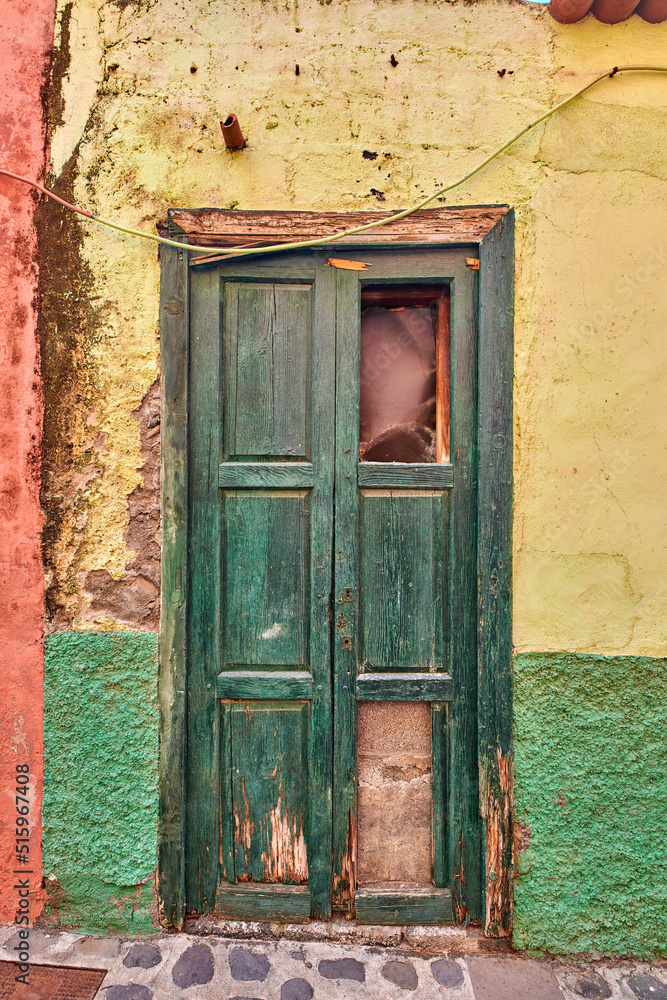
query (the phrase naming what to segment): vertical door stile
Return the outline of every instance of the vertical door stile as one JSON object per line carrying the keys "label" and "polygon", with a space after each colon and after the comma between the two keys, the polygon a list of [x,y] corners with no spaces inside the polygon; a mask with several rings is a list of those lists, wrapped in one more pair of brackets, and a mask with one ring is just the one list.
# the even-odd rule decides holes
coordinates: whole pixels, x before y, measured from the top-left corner
{"label": "vertical door stile", "polygon": [[315,475],[312,502],[310,659],[313,678],[310,749],[310,781],[311,785],[309,882],[311,895],[311,914],[314,919],[327,919],[331,916],[332,894],[331,862],[332,854],[332,810],[333,698],[331,678],[331,607],[332,601],[333,531],[335,408],[336,270],[326,266],[322,258],[316,269],[311,385],[312,390],[311,447]]}
{"label": "vertical door stile", "polygon": [[221,395],[219,273],[211,270],[192,275],[190,304],[190,373],[197,373],[190,381],[189,410],[189,540],[188,593],[188,777],[186,845],[186,907],[204,913],[212,908],[219,875],[219,849],[212,849],[220,839],[219,817],[218,716],[216,702],[216,678],[220,661],[218,616],[210,614],[220,607],[220,521],[218,481],[222,426],[219,409]]}
{"label": "vertical door stile", "polygon": [[458,919],[479,918],[481,914],[481,832],[479,814],[477,743],[477,521],[477,272],[467,268],[461,260],[452,286],[451,337],[452,391],[451,414],[451,446],[454,477],[450,528],[451,568],[449,581],[451,656],[455,695],[450,707],[449,849],[452,896]]}
{"label": "vertical door stile", "polygon": [[336,348],[336,406],[333,649],[335,739],[334,746],[334,784],[333,857],[334,909],[352,914],[356,873],[357,795],[356,741],[357,737],[356,683],[358,639],[357,615],[358,603],[358,516],[357,465],[359,458],[359,409],[358,390],[360,365],[359,344],[360,312],[359,283],[355,272],[337,270]]}

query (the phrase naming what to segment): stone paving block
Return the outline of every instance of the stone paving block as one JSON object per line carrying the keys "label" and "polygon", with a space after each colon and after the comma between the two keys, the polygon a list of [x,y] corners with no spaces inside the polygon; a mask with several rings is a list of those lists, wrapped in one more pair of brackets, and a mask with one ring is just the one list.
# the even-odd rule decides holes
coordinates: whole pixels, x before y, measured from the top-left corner
{"label": "stone paving block", "polygon": [[139,942],[132,945],[123,958],[123,964],[128,968],[139,968],[146,969],[153,968],[162,962],[162,956],[160,950],[156,944]]}
{"label": "stone paving block", "polygon": [[406,961],[391,960],[384,963],[381,973],[384,978],[398,986],[402,989],[412,991],[416,989],[418,985],[418,978],[413,964]]}
{"label": "stone paving block", "polygon": [[[58,937],[57,933],[48,933],[36,928],[30,928],[29,933],[29,950],[32,958],[41,953],[46,949],[51,947],[58,941]],[[22,940],[17,932],[11,935],[4,943],[4,949],[11,956],[16,945]]]}
{"label": "stone paving block", "polygon": [[265,980],[271,968],[271,964],[266,955],[244,948],[236,947],[229,954],[229,965],[233,979],[243,981],[257,981],[261,982]]}
{"label": "stone paving block", "polygon": [[360,982],[365,982],[365,970],[364,963],[360,962],[353,958],[343,958],[332,960],[324,960],[319,963],[318,967],[318,971],[321,976],[327,979],[348,979]]}
{"label": "stone paving block", "polygon": [[75,944],[75,951],[81,954],[89,955],[102,958],[115,958],[120,953],[120,939],[115,937],[98,937],[90,936],[82,939]]}
{"label": "stone paving block", "polygon": [[107,989],[105,995],[108,1000],[153,1000],[154,995],[152,990],[144,985],[136,984],[130,984],[126,985],[114,985]]}
{"label": "stone paving block", "polygon": [[646,973],[638,972],[629,977],[626,981],[629,987],[639,1000],[667,1000],[667,985],[659,981],[656,977]]}
{"label": "stone paving block", "polygon": [[475,956],[470,956],[467,961],[473,988],[475,1000],[562,1000],[562,994],[555,976],[549,964],[518,958],[498,958]]}
{"label": "stone paving block", "polygon": [[437,959],[431,963],[431,971],[434,978],[439,984],[455,989],[463,985],[464,981],[464,976],[462,966],[457,961],[446,959]]}
{"label": "stone paving block", "polygon": [[172,972],[173,983],[179,988],[184,989],[194,985],[200,986],[209,983],[213,977],[214,969],[213,955],[208,945],[195,944],[189,946],[179,957],[174,965]]}
{"label": "stone paving block", "polygon": [[304,978],[297,977],[286,981],[281,987],[280,1000],[312,1000],[314,989],[312,985]]}
{"label": "stone paving block", "polygon": [[[644,1000],[637,991],[645,991],[646,997],[652,1000],[660,1000],[667,995],[667,963],[641,963],[625,960],[614,962],[577,963],[559,959],[553,963],[553,970],[560,984],[564,1000],[579,1000],[583,998],[603,996],[609,1000]],[[603,992],[595,992],[597,988]]]}

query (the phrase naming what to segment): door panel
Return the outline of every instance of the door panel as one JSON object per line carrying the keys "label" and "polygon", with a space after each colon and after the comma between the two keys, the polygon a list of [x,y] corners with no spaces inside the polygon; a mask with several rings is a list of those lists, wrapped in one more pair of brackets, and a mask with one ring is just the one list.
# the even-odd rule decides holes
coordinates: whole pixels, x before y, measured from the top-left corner
{"label": "door panel", "polygon": [[238,491],[224,494],[222,513],[224,527],[223,548],[223,670],[250,666],[308,668],[308,656],[310,600],[310,497],[306,492]]}
{"label": "door panel", "polygon": [[225,380],[226,450],[230,456],[306,456],[309,433],[309,384],[313,300],[312,286],[229,281],[224,284],[223,319],[225,354]]}
{"label": "door panel", "polygon": [[443,670],[447,668],[444,641],[446,602],[448,515],[448,496],[443,493],[437,494],[388,490],[381,491],[361,490],[360,494],[359,593],[360,670],[388,672]]}
{"label": "door panel", "polygon": [[307,827],[307,803],[302,790],[308,786],[308,754],[309,706],[307,702],[274,702],[250,701],[228,703],[223,706],[231,747],[234,865],[236,880],[242,882],[306,884],[308,877],[306,841]]}

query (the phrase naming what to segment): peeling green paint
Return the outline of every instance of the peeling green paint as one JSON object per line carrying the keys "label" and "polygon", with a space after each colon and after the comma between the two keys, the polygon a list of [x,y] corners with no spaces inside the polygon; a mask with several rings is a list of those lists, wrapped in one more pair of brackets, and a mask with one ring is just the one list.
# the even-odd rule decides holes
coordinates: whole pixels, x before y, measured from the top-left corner
{"label": "peeling green paint", "polygon": [[45,737],[44,872],[47,897],[44,920],[47,924],[75,927],[87,932],[146,933],[156,930],[154,877],[157,861],[157,637],[154,633],[103,632],[56,632],[45,641]]}
{"label": "peeling green paint", "polygon": [[631,954],[644,957],[667,955],[667,856],[667,745],[664,738],[667,727],[667,661],[659,658],[541,653],[527,653],[515,657],[515,815],[522,849],[518,853],[515,887],[515,946],[564,953]]}

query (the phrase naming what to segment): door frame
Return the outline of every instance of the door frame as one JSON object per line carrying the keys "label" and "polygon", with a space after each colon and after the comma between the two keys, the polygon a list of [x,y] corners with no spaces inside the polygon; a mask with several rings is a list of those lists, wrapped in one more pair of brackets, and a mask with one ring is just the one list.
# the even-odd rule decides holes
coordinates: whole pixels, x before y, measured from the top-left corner
{"label": "door frame", "polygon": [[[477,757],[479,780],[480,843],[461,846],[461,858],[469,850],[483,857],[482,911],[485,932],[491,936],[509,936],[512,924],[512,437],[514,212],[506,206],[424,210],[380,230],[331,245],[337,253],[363,244],[366,249],[391,247],[466,249],[468,266],[479,271],[477,328],[478,346],[478,395],[477,584],[478,616]],[[181,929],[185,913],[185,844],[187,741],[187,688],[188,410],[190,262],[186,242],[208,243],[214,248],[270,239],[277,242],[320,236],[378,219],[380,213],[245,212],[207,209],[169,211],[169,234],[184,243],[184,250],[161,246],[160,333],[162,374],[161,387],[162,578],[158,690],[160,721],[158,868],[158,898],[162,925]],[[471,914],[459,909],[458,919],[466,923]]]}

